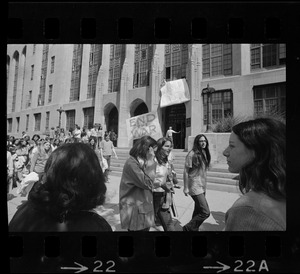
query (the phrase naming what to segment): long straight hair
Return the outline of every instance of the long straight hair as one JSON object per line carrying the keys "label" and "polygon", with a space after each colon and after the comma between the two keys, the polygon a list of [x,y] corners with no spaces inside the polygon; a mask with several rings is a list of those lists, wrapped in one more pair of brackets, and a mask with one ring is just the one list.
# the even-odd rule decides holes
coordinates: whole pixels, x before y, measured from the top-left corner
{"label": "long straight hair", "polygon": [[163,137],[157,140],[157,149],[155,154],[157,161],[160,164],[158,165],[163,165],[167,163],[168,161],[168,156],[166,152],[163,148],[164,144],[169,141],[171,144],[172,146],[172,142],[171,139],[164,137]]}
{"label": "long straight hair", "polygon": [[234,126],[232,130],[238,137],[241,142],[249,149],[254,151],[254,159],[240,170],[240,174],[239,187],[242,193],[248,192],[251,189],[257,191],[262,191],[272,198],[280,200],[286,198],[286,128],[285,124],[276,119],[268,118],[260,118],[240,123]]}
{"label": "long straight hair", "polygon": [[[209,144],[208,140],[206,136],[202,134],[200,134],[195,137],[192,150],[194,151],[193,165],[197,166],[195,167],[200,167],[206,169],[208,169],[210,164],[211,158],[210,152],[209,149]],[[203,147],[199,144],[199,141],[201,137],[204,137],[206,141],[206,145],[205,148],[201,148]]]}

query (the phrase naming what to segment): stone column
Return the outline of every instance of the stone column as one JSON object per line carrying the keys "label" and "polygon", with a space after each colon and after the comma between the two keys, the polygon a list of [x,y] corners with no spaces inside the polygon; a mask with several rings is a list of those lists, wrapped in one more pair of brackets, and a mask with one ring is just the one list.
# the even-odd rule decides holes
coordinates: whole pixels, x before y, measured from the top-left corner
{"label": "stone column", "polygon": [[150,111],[157,111],[159,120],[161,127],[162,132],[164,135],[165,129],[163,123],[164,122],[164,118],[162,115],[162,109],[160,108],[161,88],[164,84],[164,74],[165,68],[164,64],[165,60],[164,56],[165,48],[165,44],[156,44],[154,50],[152,65],[151,70],[150,83],[151,89],[150,87],[151,95],[151,106]]}
{"label": "stone column", "polygon": [[201,132],[203,121],[203,108],[201,92],[202,70],[202,44],[193,44],[190,48],[190,56],[189,60],[190,64],[189,68],[190,70],[190,77],[188,78],[191,100],[186,103],[187,111],[187,118],[191,117],[191,127],[187,129],[187,137],[192,135],[192,136]]}
{"label": "stone column", "polygon": [[240,45],[241,49],[241,75],[246,75],[250,74],[251,64],[251,55],[250,44],[242,44]]}
{"label": "stone column", "polygon": [[102,126],[104,131],[106,127],[105,123],[103,105],[103,94],[106,94],[108,89],[109,65],[110,51],[110,44],[103,44],[102,55],[102,62],[99,71],[97,79],[96,90],[95,98],[94,115],[94,123],[100,123]]}
{"label": "stone column", "polygon": [[120,93],[119,91],[118,106],[119,115],[118,124],[118,147],[130,147],[127,131],[126,120],[130,118],[130,112],[128,104],[128,94],[129,90],[133,88],[134,61],[134,54],[135,44],[127,44],[126,47],[125,58],[121,74]]}

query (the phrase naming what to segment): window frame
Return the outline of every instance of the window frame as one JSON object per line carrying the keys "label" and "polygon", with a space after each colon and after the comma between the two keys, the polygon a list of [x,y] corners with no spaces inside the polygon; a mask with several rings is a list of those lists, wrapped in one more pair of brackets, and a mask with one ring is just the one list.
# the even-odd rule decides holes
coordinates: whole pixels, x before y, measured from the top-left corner
{"label": "window frame", "polygon": [[[218,90],[210,94],[209,103],[210,114],[209,112],[211,124],[214,124],[219,120],[226,118],[228,114],[225,114],[225,111],[228,109],[224,107],[226,103],[230,103],[230,113],[229,115],[233,116],[233,93],[231,89],[227,89],[223,90]],[[203,94],[202,98],[203,100],[203,105],[202,103],[203,109],[203,125],[207,125],[207,94]],[[213,111],[214,106],[220,105],[221,103],[221,108],[215,108],[215,110],[221,111],[221,115],[222,117],[215,119],[213,119]],[[221,99],[214,102],[212,101],[216,99],[217,98],[213,98],[214,95],[220,95]],[[230,100],[224,100],[226,94],[230,94]]]}
{"label": "window frame", "polygon": [[[233,44],[202,44],[202,78],[205,79],[221,76],[233,76]],[[214,64],[218,65],[217,68]],[[219,50],[216,48],[219,47]]]}
{"label": "window frame", "polygon": [[[285,116],[286,108],[286,84],[285,82],[281,82],[279,83],[256,86],[253,87],[253,112],[255,116],[258,116],[262,114],[273,114],[273,112],[267,109],[267,105],[272,101],[276,100],[277,102],[276,106],[277,110],[275,113],[284,113],[284,117]],[[269,96],[267,95],[268,89],[272,89],[270,88],[274,88],[274,92],[275,96]],[[262,111],[257,111],[257,106],[260,101],[262,103],[261,106]],[[258,92],[262,92],[261,96],[258,96]]]}
{"label": "window frame", "polygon": [[189,58],[188,57],[188,44],[165,44],[164,60],[165,62],[164,76],[166,81],[171,81],[180,79],[188,77],[187,76],[187,67]]}
{"label": "window frame", "polygon": [[[251,71],[254,71],[262,69],[272,69],[277,67],[281,67],[286,65],[286,44],[278,44],[274,43],[276,44],[250,44],[250,67]],[[275,63],[268,65],[264,63],[267,62],[267,57],[272,55],[272,50],[271,52],[267,52],[268,49],[272,49],[274,46],[274,50],[273,54],[275,57]],[[253,55],[257,57],[255,59]],[[282,59],[281,57],[282,54]]]}

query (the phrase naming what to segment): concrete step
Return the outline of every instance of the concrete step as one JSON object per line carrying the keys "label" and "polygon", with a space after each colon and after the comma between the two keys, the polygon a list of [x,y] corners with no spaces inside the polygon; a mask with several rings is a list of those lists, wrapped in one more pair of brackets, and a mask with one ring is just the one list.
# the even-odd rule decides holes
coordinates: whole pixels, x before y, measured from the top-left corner
{"label": "concrete step", "polygon": [[[213,190],[218,190],[228,192],[240,193],[237,186],[237,174],[229,173],[227,164],[221,163],[212,163],[210,169],[207,174],[207,188]],[[111,158],[111,175],[121,177],[124,165],[129,156],[129,148],[116,148],[116,152],[118,156],[118,160],[114,157]],[[174,165],[175,170],[177,173],[177,178],[179,182],[179,185],[183,186],[183,170],[186,156],[187,152],[180,150],[174,149],[173,151],[175,156]]]}

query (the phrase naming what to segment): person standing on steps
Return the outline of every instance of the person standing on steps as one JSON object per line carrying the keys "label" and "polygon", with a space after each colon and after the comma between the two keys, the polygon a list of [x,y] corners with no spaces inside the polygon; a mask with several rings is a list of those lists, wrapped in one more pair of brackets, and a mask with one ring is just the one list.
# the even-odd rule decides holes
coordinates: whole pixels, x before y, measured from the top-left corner
{"label": "person standing on steps", "polygon": [[171,140],[171,141],[174,147],[173,134],[174,132],[175,134],[178,133],[181,133],[179,132],[181,131],[177,132],[172,129],[172,126],[170,126],[166,133],[166,136],[165,137]]}
{"label": "person standing on steps", "polygon": [[117,160],[118,158],[118,157],[115,150],[113,143],[110,139],[110,137],[111,136],[107,135],[103,138],[105,139],[101,141],[100,146],[100,150],[102,155],[107,162],[108,167],[105,171],[105,175],[107,179],[108,178],[108,174],[111,170],[110,167],[111,161],[111,157],[113,153]]}

